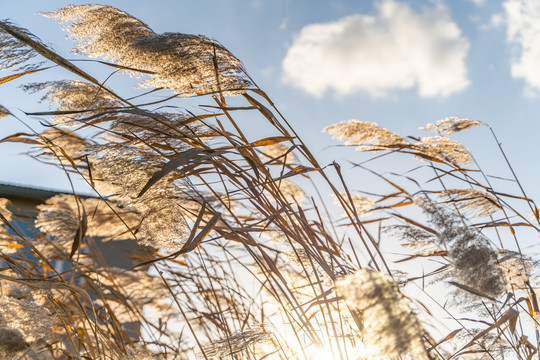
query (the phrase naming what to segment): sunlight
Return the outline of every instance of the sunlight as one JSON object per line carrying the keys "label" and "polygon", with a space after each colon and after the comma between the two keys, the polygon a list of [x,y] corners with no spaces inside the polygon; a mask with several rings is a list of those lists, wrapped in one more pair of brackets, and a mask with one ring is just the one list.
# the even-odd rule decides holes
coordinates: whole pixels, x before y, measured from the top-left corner
{"label": "sunlight", "polygon": [[361,341],[357,341],[353,346],[352,344],[339,342],[339,345],[334,342],[330,343],[327,337],[323,335],[322,344],[317,344],[313,343],[301,345],[295,344],[296,354],[304,354],[303,360],[333,360],[356,359],[360,360],[370,358],[367,354],[365,346]]}
{"label": "sunlight", "polygon": [[324,347],[316,346],[311,347],[306,349],[306,354],[309,360],[328,360],[335,359],[333,354],[331,350]]}

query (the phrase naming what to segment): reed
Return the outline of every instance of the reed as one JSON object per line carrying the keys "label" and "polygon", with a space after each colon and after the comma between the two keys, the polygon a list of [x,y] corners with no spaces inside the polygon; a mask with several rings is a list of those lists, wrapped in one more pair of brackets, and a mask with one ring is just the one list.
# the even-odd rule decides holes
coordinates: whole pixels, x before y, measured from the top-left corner
{"label": "reed", "polygon": [[[5,359],[297,359],[301,360],[406,359],[533,359],[539,356],[538,320],[540,312],[535,291],[537,263],[533,254],[523,253],[523,239],[540,232],[539,210],[523,189],[492,130],[486,132],[508,166],[510,188],[496,189],[497,179],[486,174],[465,147],[447,136],[484,124],[472,119],[448,118],[424,128],[437,134],[426,137],[402,136],[373,124],[352,119],[323,129],[360,152],[345,172],[338,163],[321,165],[271,99],[248,74],[240,61],[217,41],[203,36],[173,33],[157,34],[139,19],[109,5],[72,5],[44,15],[60,23],[75,42],[73,51],[104,67],[97,76],[84,70],[85,63],[66,59],[26,30],[6,21],[0,22],[0,69],[9,71],[0,81],[2,88],[53,68],[63,68],[68,79],[25,83],[23,90],[41,95],[54,109],[20,114],[2,103],[0,115],[27,125],[28,132],[11,135],[0,142],[24,142],[30,146],[30,155],[86,182],[93,192],[90,197],[75,193],[55,196],[39,206],[36,221],[22,225],[7,201],[0,199],[0,258],[0,354]],[[117,253],[131,264],[123,268],[109,266],[103,248],[128,241],[136,245],[132,251]],[[138,95],[128,97],[109,86],[108,78],[128,75],[138,83]],[[403,173],[376,170],[389,156],[410,160],[411,170]],[[355,172],[378,179],[373,189],[356,190]],[[197,97],[205,103],[192,112],[179,110],[186,97]],[[253,138],[250,128],[254,123],[269,129],[265,138]],[[43,131],[31,125],[33,116],[48,126]],[[397,257],[386,250],[388,243],[404,255]],[[446,303],[444,292],[450,293],[453,301]]]}

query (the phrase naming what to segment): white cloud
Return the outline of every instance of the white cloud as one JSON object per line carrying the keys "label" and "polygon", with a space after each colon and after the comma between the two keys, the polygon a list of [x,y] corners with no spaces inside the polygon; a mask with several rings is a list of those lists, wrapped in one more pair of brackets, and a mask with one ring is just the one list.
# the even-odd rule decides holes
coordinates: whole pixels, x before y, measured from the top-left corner
{"label": "white cloud", "polygon": [[289,48],[283,63],[283,80],[316,96],[321,96],[331,88],[339,94],[348,94],[363,91],[373,96],[385,96],[391,89],[408,89],[417,86],[419,94],[424,97],[437,96],[446,96],[463,89],[469,84],[466,72],[465,59],[469,45],[457,25],[453,22],[445,8],[441,6],[425,8],[422,13],[414,12],[408,5],[389,0],[383,0],[376,5],[377,12],[375,16],[358,14],[342,18],[334,22],[305,26]]}
{"label": "white cloud", "polygon": [[524,93],[529,96],[533,93],[540,90],[540,18],[540,0],[508,0],[504,4],[507,28],[507,39],[514,46],[515,54],[511,63],[511,73],[514,78],[523,78],[528,86]]}

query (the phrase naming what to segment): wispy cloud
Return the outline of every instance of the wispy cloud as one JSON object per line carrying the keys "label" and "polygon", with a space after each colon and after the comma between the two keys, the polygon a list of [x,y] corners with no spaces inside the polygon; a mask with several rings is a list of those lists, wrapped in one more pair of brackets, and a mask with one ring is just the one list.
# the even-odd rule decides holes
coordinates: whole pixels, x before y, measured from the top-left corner
{"label": "wispy cloud", "polygon": [[520,78],[525,80],[527,87],[525,91],[526,96],[540,91],[540,23],[538,20],[540,17],[540,0],[507,0],[504,5],[507,29],[507,39],[514,47],[514,56],[511,62],[511,73],[514,78]]}
{"label": "wispy cloud", "polygon": [[289,18],[287,17],[285,17],[280,24],[279,29],[282,30],[286,30],[288,26],[289,22]]}
{"label": "wispy cloud", "polygon": [[468,41],[463,37],[459,28],[452,20],[446,8],[441,5],[425,7],[421,13],[413,11],[408,5],[391,0],[384,0],[376,4],[376,15],[358,14],[342,18],[334,22],[308,25],[304,27],[289,48],[283,63],[283,77],[284,81],[315,96],[321,96],[328,90],[332,89],[338,94],[349,94],[357,92],[366,92],[372,96],[386,96],[391,89],[408,89],[416,86],[421,97],[446,96],[464,89],[469,83],[466,70],[465,60],[469,46]]}

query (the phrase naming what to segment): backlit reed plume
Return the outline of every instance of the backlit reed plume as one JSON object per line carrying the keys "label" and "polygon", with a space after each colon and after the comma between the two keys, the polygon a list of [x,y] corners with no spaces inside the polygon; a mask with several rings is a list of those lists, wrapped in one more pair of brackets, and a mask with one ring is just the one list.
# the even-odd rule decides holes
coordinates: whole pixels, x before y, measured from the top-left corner
{"label": "backlit reed plume", "polygon": [[[320,281],[319,285],[327,289],[331,289],[333,285],[332,279],[321,265],[321,262],[325,264],[330,262],[328,256],[317,254],[312,250],[307,250],[303,248],[297,248],[286,252],[280,260],[284,262],[280,267],[283,271],[284,276],[290,277],[290,284],[294,286],[294,292],[296,297],[303,303],[309,303],[315,295],[311,286],[309,276]],[[315,307],[313,310],[318,311]],[[340,272],[336,269],[336,273]]]}
{"label": "backlit reed plume", "polygon": [[270,164],[280,164],[284,163],[288,165],[291,165],[297,162],[296,156],[294,154],[287,145],[280,143],[275,144],[261,147],[262,155],[265,160],[270,160]]}
{"label": "backlit reed plume", "polygon": [[77,199],[63,195],[59,195],[50,199],[44,204],[39,206],[40,213],[36,221],[36,227],[42,231],[55,237],[59,243],[70,242],[74,239],[75,234],[79,228],[82,220],[84,210],[80,201],[77,205]]}
{"label": "backlit reed plume", "polygon": [[530,284],[535,284],[539,274],[535,274],[535,270],[538,265],[538,261],[535,260],[528,256],[523,255],[516,252],[505,250],[507,251],[501,251],[499,256],[498,265],[503,271],[506,281],[508,291],[515,291],[518,289],[529,289]]}
{"label": "backlit reed plume", "polygon": [[290,181],[286,180],[281,180],[279,183],[279,190],[287,202],[292,203],[300,203],[304,201],[306,197],[305,193],[300,186]]}
{"label": "backlit reed plume", "polygon": [[455,166],[463,166],[468,165],[471,161],[471,156],[468,150],[461,144],[448,138],[440,136],[433,137],[426,137],[415,143],[413,147],[414,151],[418,153],[417,159],[423,160],[425,159],[438,161],[451,164]]}
{"label": "backlit reed plume", "polygon": [[[353,203],[354,208],[359,216],[366,216],[370,215],[370,211],[374,209],[375,203],[372,199],[366,197],[359,194],[351,194],[351,198]],[[348,200],[348,195],[345,193],[341,193],[341,195],[344,199]],[[337,205],[340,202],[336,199],[334,201]]]}
{"label": "backlit reed plume", "polygon": [[81,199],[71,195],[58,195],[48,199],[44,204],[38,206],[39,213],[35,223],[36,227],[41,231],[54,237],[54,246],[44,239],[37,247],[46,253],[51,255],[59,251],[69,251],[78,231],[84,226],[86,235],[107,240],[113,239],[118,240],[133,238],[125,225],[135,228],[141,219],[135,211],[127,211],[118,207],[113,203],[106,204],[103,200],[93,198]]}
{"label": "backlit reed plume", "polygon": [[[9,233],[7,225],[2,221],[0,221],[0,251],[6,254],[11,254],[15,253],[20,246],[15,242],[13,236]],[[9,222],[13,221],[13,215],[11,211],[7,208],[10,203],[9,199],[0,198],[0,214],[2,214],[5,220]]]}
{"label": "backlit reed plume", "polygon": [[15,71],[19,71],[24,70],[29,71],[37,69],[42,63],[42,62],[23,65],[38,55],[36,51],[28,45],[17,39],[6,31],[6,26],[8,26],[11,30],[28,37],[42,45],[41,41],[25,29],[17,26],[6,20],[0,21],[0,70],[4,70],[16,67]]}
{"label": "backlit reed plume", "polygon": [[166,359],[158,354],[152,352],[146,348],[141,345],[137,345],[133,346],[126,346],[126,354],[122,356],[119,360],[153,360]]}
{"label": "backlit reed plume", "polygon": [[109,94],[99,87],[84,81],[62,80],[28,84],[23,86],[23,89],[29,93],[34,93],[38,92],[43,93],[41,101],[48,101],[51,106],[56,104],[56,110],[61,111],[67,111],[67,114],[58,114],[53,117],[55,124],[70,126],[76,125],[79,120],[85,118],[90,118],[94,115],[104,112],[108,109],[119,107],[120,102],[116,100]]}
{"label": "backlit reed plume", "polygon": [[416,154],[418,160],[427,160],[447,163],[454,166],[463,166],[469,164],[471,160],[471,156],[467,149],[457,142],[442,136],[428,137],[423,138],[414,143],[409,142],[399,135],[386,129],[380,127],[374,123],[358,121],[359,120],[349,120],[324,128],[323,132],[327,132],[333,134],[333,138],[343,141],[345,145],[356,146],[356,150],[363,151],[396,150]]}
{"label": "backlit reed plume", "polygon": [[37,145],[45,151],[38,156],[45,157],[49,157],[52,161],[57,161],[64,158],[66,155],[73,161],[81,160],[87,153],[85,148],[86,144],[85,140],[81,138],[73,132],[65,129],[55,128],[50,128],[40,134],[38,140],[41,144]]}
{"label": "backlit reed plume", "polygon": [[95,304],[104,307],[104,299],[107,299],[107,309],[110,309],[116,318],[122,323],[138,321],[144,309],[150,319],[157,320],[168,317],[173,309],[172,304],[168,299],[168,291],[160,278],[151,276],[147,273],[143,271],[128,271],[118,268],[99,268],[89,275],[92,280],[99,288],[103,289],[103,297],[99,299],[95,300]]}
{"label": "backlit reed plume", "polygon": [[470,188],[468,189],[453,189],[445,190],[440,194],[440,198],[445,199],[450,203],[451,203],[461,210],[468,211],[471,216],[485,217],[494,214],[499,208],[496,198],[491,194],[475,189]]}
{"label": "backlit reed plume", "polygon": [[[180,151],[191,143],[193,138],[197,138],[201,141],[209,141],[215,133],[207,127],[203,127],[192,115],[180,112],[175,113],[157,112],[152,112],[139,109],[125,109],[120,107],[120,102],[96,85],[82,81],[54,81],[56,82],[34,83],[22,87],[28,92],[44,92],[42,100],[48,100],[51,106],[56,104],[56,110],[67,113],[53,116],[56,124],[66,126],[81,125],[81,123],[92,126],[109,123],[111,133],[118,135],[117,141],[121,138],[140,145],[155,144],[164,152]],[[75,142],[76,135],[66,131],[64,135],[72,139],[65,139],[65,141]],[[65,131],[57,128],[57,132]]]}
{"label": "backlit reed plume", "polygon": [[223,359],[234,355],[243,351],[247,351],[251,347],[257,345],[272,344],[273,340],[273,336],[269,331],[262,327],[258,328],[254,328],[236,332],[223,339],[215,341],[204,346],[203,349],[205,355],[211,359]]}
{"label": "backlit reed plume", "polygon": [[186,210],[197,209],[197,205],[184,193],[183,189],[171,183],[174,178],[174,172],[163,178],[142,196],[138,196],[139,192],[154,173],[160,170],[163,163],[163,158],[152,151],[131,144],[111,143],[110,144],[93,146],[88,148],[93,152],[93,166],[96,186],[101,193],[110,196],[118,205],[136,211],[142,221],[138,224],[137,239],[142,244],[151,246],[156,248],[177,249],[182,246],[188,232],[186,215],[190,213]]}
{"label": "backlit reed plume", "polygon": [[26,342],[31,343],[43,338],[53,331],[55,324],[54,318],[47,309],[38,306],[29,301],[17,299],[14,297],[2,295],[0,298],[0,329],[7,329],[18,330]]}
{"label": "backlit reed plume", "polygon": [[384,228],[384,231],[394,235],[396,239],[400,241],[403,246],[407,247],[412,255],[419,256],[428,256],[431,254],[437,253],[441,251],[441,247],[437,240],[436,236],[422,229],[408,225],[391,225]]}
{"label": "backlit reed plume", "polygon": [[[0,198],[0,212],[3,216],[8,222],[12,220],[13,218],[12,213],[8,208],[9,204],[10,206],[10,202],[8,199],[4,198]],[[5,225],[4,222],[1,222],[2,225]]]}
{"label": "backlit reed plume", "polygon": [[346,145],[357,146],[357,151],[374,151],[391,148],[395,148],[409,144],[403,137],[384,128],[379,127],[376,123],[364,122],[357,120],[349,120],[330,126],[324,128],[322,132],[327,132],[333,135],[333,138],[343,141]]}
{"label": "backlit reed plume", "polygon": [[94,5],[71,5],[53,12],[43,13],[59,23],[68,24],[64,28],[72,38],[78,42],[73,51],[93,57],[103,57],[121,65],[145,71],[150,78],[141,83],[141,86],[170,88],[182,96],[186,96],[223,91],[228,94],[243,93],[250,83],[244,75],[243,64],[218,42],[203,36],[174,33],[155,34],[146,24],[130,15],[111,6],[92,4]]}
{"label": "backlit reed plume", "polygon": [[337,291],[344,297],[349,307],[361,313],[365,328],[361,336],[366,348],[367,358],[372,359],[428,359],[427,354],[422,342],[423,331],[414,313],[406,302],[397,285],[390,277],[384,274],[368,270],[357,270],[354,274],[346,276],[343,280],[336,282]]}
{"label": "backlit reed plume", "polygon": [[174,155],[182,151],[192,147],[193,138],[205,143],[210,142],[216,133],[207,127],[202,126],[199,122],[195,121],[192,115],[180,112],[176,113],[158,112],[134,111],[126,111],[121,113],[115,114],[113,122],[111,123],[110,130],[119,136],[125,139],[129,139],[131,143],[143,146],[147,144],[155,145],[163,154]]}
{"label": "backlit reed plume", "polygon": [[435,124],[428,124],[424,127],[419,128],[422,130],[431,131],[435,131],[445,136],[447,136],[473,127],[482,125],[481,121],[465,118],[451,117],[447,117],[446,119],[440,120]]}
{"label": "backlit reed plume", "polygon": [[486,294],[493,298],[497,298],[507,289],[507,285],[505,275],[498,263],[497,253],[492,247],[487,240],[482,238],[476,234],[470,234],[464,233],[452,246],[449,255],[452,261],[452,266],[451,273],[453,280],[470,288],[477,290],[482,294]]}
{"label": "backlit reed plume", "polygon": [[[70,156],[79,157],[86,154],[98,190],[104,195],[108,195],[122,207],[139,216],[140,221],[137,225],[137,237],[140,243],[159,248],[174,249],[181,245],[181,240],[187,232],[186,218],[197,212],[198,205],[185,194],[186,190],[170,184],[174,178],[175,172],[165,177],[142,196],[138,196],[145,183],[155,172],[159,171],[164,161],[163,155],[167,154],[172,156],[183,150],[191,148],[190,143],[195,138],[202,142],[208,141],[213,133],[193,120],[187,121],[193,116],[180,113],[152,113],[141,110],[113,110],[117,103],[96,86],[82,82],[58,82],[37,84],[30,87],[33,91],[47,90],[45,97],[52,101],[59,100],[59,109],[102,109],[75,115],[62,115],[61,123],[65,125],[74,122],[85,122],[92,125],[109,121],[112,135],[107,136],[102,143],[86,144],[78,144],[75,136],[63,130],[47,130],[42,136],[52,152],[58,147]],[[130,222],[130,227],[135,230],[134,222]],[[149,149],[148,144],[154,144]]]}
{"label": "backlit reed plume", "polygon": [[[432,240],[437,244],[440,249],[447,250],[451,265],[446,275],[450,277],[459,284],[464,285],[468,288],[477,290],[481,294],[485,294],[493,298],[500,296],[508,287],[504,272],[499,265],[498,252],[490,243],[488,239],[480,233],[480,231],[467,225],[460,216],[444,207],[427,200],[417,200],[417,204],[421,206],[428,218],[429,223],[435,226],[436,235],[429,234],[423,239]],[[408,239],[411,244],[416,239]],[[413,233],[402,233],[407,236]]]}

